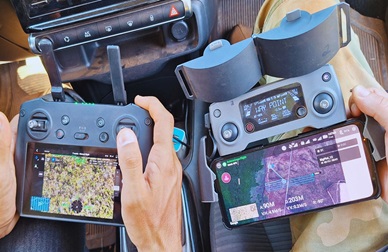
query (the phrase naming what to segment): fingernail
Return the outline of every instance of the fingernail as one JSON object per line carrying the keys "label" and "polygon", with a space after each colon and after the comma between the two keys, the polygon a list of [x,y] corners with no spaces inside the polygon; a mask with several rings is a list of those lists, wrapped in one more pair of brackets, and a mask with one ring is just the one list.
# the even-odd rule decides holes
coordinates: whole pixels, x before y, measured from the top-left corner
{"label": "fingernail", "polygon": [[370,91],[366,88],[360,85],[359,85],[354,88],[353,87],[352,93],[361,97],[365,97],[369,95],[370,93]]}
{"label": "fingernail", "polygon": [[356,113],[357,112],[357,108],[356,104],[352,103],[354,104],[351,104],[350,109],[352,113]]}
{"label": "fingernail", "polygon": [[136,141],[136,137],[135,134],[128,129],[122,129],[119,134],[118,143],[119,145],[123,146]]}

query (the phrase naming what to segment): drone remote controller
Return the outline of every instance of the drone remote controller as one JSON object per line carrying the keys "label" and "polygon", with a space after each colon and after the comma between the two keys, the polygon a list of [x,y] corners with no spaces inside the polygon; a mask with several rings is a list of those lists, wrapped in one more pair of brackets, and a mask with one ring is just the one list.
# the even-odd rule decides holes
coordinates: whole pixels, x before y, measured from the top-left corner
{"label": "drone remote controller", "polygon": [[48,40],[43,40],[41,44],[43,62],[47,67],[52,87],[52,94],[44,97],[23,103],[20,110],[15,158],[17,181],[18,179],[17,208],[21,216],[27,217],[113,225],[123,225],[120,200],[121,196],[122,179],[116,146],[116,136],[122,128],[129,128],[133,130],[137,137],[143,161],[143,169],[147,161],[148,156],[153,143],[153,122],[148,112],[134,104],[127,104],[126,94],[122,77],[119,46],[108,46],[107,51],[110,62],[111,75],[114,97],[117,105],[111,105],[84,103],[81,97],[72,97],[66,94],[62,86],[53,51],[52,43]]}
{"label": "drone remote controller", "polygon": [[131,128],[137,136],[144,163],[145,164],[152,145],[153,127],[153,122],[147,111],[133,104],[122,106],[74,103],[56,102],[48,102],[41,98],[24,103],[21,107],[19,120],[16,153],[16,163],[18,183],[18,211],[22,216],[96,223],[114,225],[122,225],[120,201],[121,177],[121,172],[119,168],[116,146],[116,136],[123,127]]}
{"label": "drone remote controller", "polygon": [[329,126],[346,120],[346,112],[340,86],[333,68],[329,65],[325,65],[319,69],[309,74],[299,77],[287,79],[261,86],[234,99],[223,102],[212,103],[209,108],[209,114],[211,126],[218,149],[220,155],[222,156],[244,150],[249,144],[267,138],[290,131],[306,127],[321,128]]}

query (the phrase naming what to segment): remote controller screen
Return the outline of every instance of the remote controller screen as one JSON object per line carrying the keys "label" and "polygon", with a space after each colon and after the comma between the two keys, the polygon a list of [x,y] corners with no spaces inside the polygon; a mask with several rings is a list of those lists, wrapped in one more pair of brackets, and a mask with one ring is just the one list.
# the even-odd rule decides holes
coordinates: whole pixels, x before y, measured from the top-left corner
{"label": "remote controller screen", "polygon": [[352,124],[324,132],[280,143],[273,146],[213,162],[212,167],[216,173],[219,194],[225,217],[230,226],[234,226],[298,213],[302,212],[367,198],[372,196],[374,189],[366,156],[363,143],[358,126]]}
{"label": "remote controller screen", "polygon": [[240,110],[242,117],[244,127],[247,131],[249,133],[255,132],[265,128],[295,120],[305,116],[307,112],[301,85],[298,83],[294,83],[250,98],[245,100],[240,103]]}
{"label": "remote controller screen", "polygon": [[30,194],[28,198],[29,202],[29,210],[37,212],[62,215],[89,217],[103,219],[113,219],[115,214],[115,201],[119,201],[121,180],[121,173],[118,166],[118,159],[116,150],[90,147],[67,146],[33,143],[29,143],[28,147],[32,173],[32,177]]}

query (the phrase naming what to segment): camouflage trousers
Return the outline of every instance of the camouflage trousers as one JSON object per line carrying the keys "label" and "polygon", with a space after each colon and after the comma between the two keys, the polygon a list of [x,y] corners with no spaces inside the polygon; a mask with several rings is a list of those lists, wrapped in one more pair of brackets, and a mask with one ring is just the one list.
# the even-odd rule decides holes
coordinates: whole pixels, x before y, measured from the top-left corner
{"label": "camouflage trousers", "polygon": [[[388,244],[388,204],[380,198],[377,199],[336,208],[324,211],[291,217],[290,219],[292,235],[293,251],[375,251],[382,248]],[[351,93],[350,91],[354,86],[359,85],[370,87],[381,87],[374,77],[372,71],[367,62],[361,50],[358,38],[352,30],[352,40],[347,47],[341,48],[335,57],[329,63],[333,65],[340,83],[344,98],[347,111],[349,115],[348,101]],[[296,9],[304,10],[310,13],[314,13],[323,9],[339,3],[339,1],[333,0],[266,0],[264,4],[261,8],[254,27],[254,33],[264,32],[279,25],[282,18],[289,12]],[[266,80],[268,84],[276,79],[267,76]],[[288,132],[287,135],[293,135],[297,132]]]}

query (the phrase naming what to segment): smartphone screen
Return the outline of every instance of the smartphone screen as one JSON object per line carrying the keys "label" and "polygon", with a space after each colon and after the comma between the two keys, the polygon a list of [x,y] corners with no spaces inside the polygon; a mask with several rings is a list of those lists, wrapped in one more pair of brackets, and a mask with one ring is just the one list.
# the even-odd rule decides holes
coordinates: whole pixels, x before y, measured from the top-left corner
{"label": "smartphone screen", "polygon": [[263,148],[250,150],[240,153],[216,159],[211,166],[216,175],[216,186],[225,224],[229,227],[237,226],[325,208],[379,196],[379,192],[375,169],[368,146],[361,134],[363,125],[360,121],[353,121],[332,128],[312,132],[284,141],[278,142]]}

